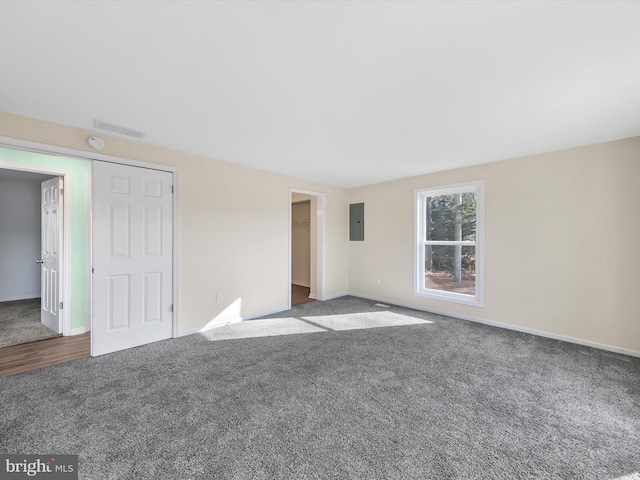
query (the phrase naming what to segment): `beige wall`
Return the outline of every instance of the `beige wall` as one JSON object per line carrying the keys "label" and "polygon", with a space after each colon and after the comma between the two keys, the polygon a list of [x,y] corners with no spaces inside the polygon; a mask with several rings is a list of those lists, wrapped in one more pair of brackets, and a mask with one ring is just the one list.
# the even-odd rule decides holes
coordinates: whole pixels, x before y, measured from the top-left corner
{"label": "beige wall", "polygon": [[[640,137],[519,159],[454,170],[352,189],[349,203],[365,202],[365,242],[349,242],[349,279],[351,292],[434,310],[496,322],[640,352]],[[486,221],[486,243],[485,307],[473,307],[414,296],[412,282],[414,255],[414,189],[469,181],[485,179]]]}
{"label": "beige wall", "polygon": [[[271,173],[101,134],[108,143],[102,154],[178,167],[179,327],[180,331],[189,331],[203,327],[286,307],[288,300],[288,269],[290,188],[326,193],[326,240],[325,295],[334,296],[348,292],[348,272],[347,211],[348,193],[346,189]],[[85,139],[94,132],[36,120],[0,112],[0,135],[92,152]],[[222,293],[222,302],[216,303],[216,293]]]}
{"label": "beige wall", "polygon": [[[292,178],[105,135],[108,155],[176,166],[179,172],[179,245],[180,331],[186,331],[287,306],[290,188],[326,193],[327,204],[325,295],[329,297],[351,292],[433,310],[485,320],[640,352],[640,257],[637,246],[640,235],[640,137],[416,177],[349,190]],[[486,199],[486,295],[483,309],[413,296],[413,189],[485,179]],[[0,112],[0,135],[89,151],[86,138],[91,132]],[[348,242],[348,203],[365,202],[365,242]],[[222,293],[223,301],[216,304],[215,293]]]}

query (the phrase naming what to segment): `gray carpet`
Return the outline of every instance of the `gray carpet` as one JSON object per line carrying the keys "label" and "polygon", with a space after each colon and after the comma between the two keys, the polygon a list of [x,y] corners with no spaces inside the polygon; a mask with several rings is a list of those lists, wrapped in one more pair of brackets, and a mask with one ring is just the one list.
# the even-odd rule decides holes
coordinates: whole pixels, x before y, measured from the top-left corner
{"label": "gray carpet", "polygon": [[[27,374],[0,379],[0,453],[80,454],[80,479],[386,479],[616,479],[640,472],[640,359],[398,307],[383,309],[361,299],[347,297],[325,302],[314,302],[266,319],[241,322],[256,335],[262,322],[290,322],[296,319],[317,329],[307,333],[223,340],[217,332],[165,341],[97,358],[87,358]],[[401,318],[406,318],[405,325],[383,326]],[[350,329],[339,330],[341,317]]]}
{"label": "gray carpet", "polygon": [[40,316],[41,312],[40,306],[41,302],[40,298],[31,299],[0,302],[0,348],[52,338],[60,336],[60,335],[47,327],[41,324]]}

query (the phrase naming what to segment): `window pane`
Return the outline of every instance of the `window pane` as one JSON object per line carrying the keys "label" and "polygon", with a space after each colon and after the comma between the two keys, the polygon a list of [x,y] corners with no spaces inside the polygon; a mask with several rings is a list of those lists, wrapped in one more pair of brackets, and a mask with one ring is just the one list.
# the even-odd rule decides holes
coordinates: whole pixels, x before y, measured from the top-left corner
{"label": "window pane", "polygon": [[475,295],[476,263],[475,246],[456,246],[426,245],[425,250],[425,269],[424,288],[471,295]]}
{"label": "window pane", "polygon": [[465,192],[460,194],[441,195],[426,197],[425,201],[426,225],[425,239],[429,241],[476,241],[476,192]]}

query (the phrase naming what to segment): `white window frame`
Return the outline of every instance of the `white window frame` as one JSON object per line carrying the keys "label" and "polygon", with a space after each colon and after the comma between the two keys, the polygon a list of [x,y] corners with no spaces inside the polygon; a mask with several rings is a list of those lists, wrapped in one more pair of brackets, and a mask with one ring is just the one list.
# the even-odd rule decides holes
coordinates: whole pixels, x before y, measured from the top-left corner
{"label": "white window frame", "polygon": [[[480,307],[484,306],[484,195],[484,181],[469,182],[428,188],[416,189],[414,193],[415,217],[414,295],[423,297]],[[476,282],[475,295],[464,294],[424,288],[425,268],[425,245],[466,245],[475,246],[476,252]],[[427,241],[425,237],[426,225],[425,198],[434,196],[455,194],[475,191],[476,195],[476,242],[460,241]]]}

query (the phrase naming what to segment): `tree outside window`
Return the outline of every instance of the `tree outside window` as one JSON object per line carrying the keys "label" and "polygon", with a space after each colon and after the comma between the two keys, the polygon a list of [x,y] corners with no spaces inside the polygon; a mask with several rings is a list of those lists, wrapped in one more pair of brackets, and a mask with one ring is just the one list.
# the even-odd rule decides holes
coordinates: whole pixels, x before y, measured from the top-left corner
{"label": "tree outside window", "polygon": [[480,267],[482,263],[481,248],[483,189],[482,181],[468,184],[417,190],[416,194],[417,250],[417,263],[416,294],[477,305],[482,304],[481,277]]}

